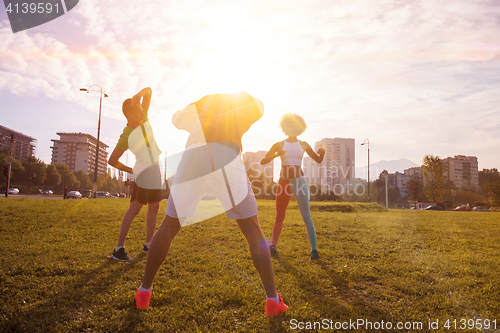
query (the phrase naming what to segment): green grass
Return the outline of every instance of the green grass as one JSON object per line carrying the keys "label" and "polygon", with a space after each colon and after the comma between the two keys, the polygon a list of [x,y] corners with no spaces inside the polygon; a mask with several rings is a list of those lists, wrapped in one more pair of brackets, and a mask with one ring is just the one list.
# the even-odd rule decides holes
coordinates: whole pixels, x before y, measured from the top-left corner
{"label": "green grass", "polygon": [[[270,320],[263,317],[265,298],[263,288],[251,261],[247,245],[235,222],[222,215],[182,229],[156,279],[150,311],[136,311],[133,297],[143,275],[146,258],[141,251],[145,236],[145,208],[131,227],[126,247],[133,260],[129,263],[115,262],[109,258],[117,240],[121,219],[128,206],[128,199],[74,201],[0,198],[0,332],[290,332],[295,331],[311,332],[315,329],[291,330],[291,321],[312,322],[326,319],[334,322],[364,319],[374,322],[423,322],[426,332],[428,320],[439,319],[440,329],[431,332],[453,332],[442,327],[446,319],[495,319],[500,327],[500,274],[499,270],[500,236],[499,213],[454,212],[396,210],[387,211],[379,206],[354,203],[311,203],[311,209],[317,232],[321,261],[308,261],[310,250],[305,229],[295,202],[291,203],[278,247],[279,256],[273,260],[277,289],[291,309],[286,314]],[[259,220],[266,236],[270,238],[275,214],[274,201],[260,200],[259,205]],[[163,218],[165,206],[163,201],[158,222]]]}

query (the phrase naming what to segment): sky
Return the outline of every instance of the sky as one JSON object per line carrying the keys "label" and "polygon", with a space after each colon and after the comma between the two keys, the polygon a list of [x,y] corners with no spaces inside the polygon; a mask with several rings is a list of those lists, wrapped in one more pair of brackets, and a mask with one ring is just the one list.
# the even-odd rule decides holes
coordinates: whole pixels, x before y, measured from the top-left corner
{"label": "sky", "polygon": [[[153,93],[149,116],[159,147],[170,156],[183,150],[188,134],[175,128],[171,122],[172,114],[207,94],[245,91],[264,101],[264,115],[243,137],[243,151],[269,150],[272,144],[285,138],[279,127],[279,120],[285,113],[297,113],[305,119],[309,128],[298,138],[311,144],[324,138],[354,138],[356,142],[356,166],[367,165],[367,149],[360,143],[369,138],[371,163],[404,158],[421,165],[425,153],[443,158],[456,155],[477,156],[480,170],[500,166],[500,1],[389,0],[261,1],[198,0],[180,1],[81,0],[75,8],[59,18],[29,30],[13,34],[4,7],[0,4],[0,124],[37,139],[35,156],[50,164],[52,139],[59,139],[57,132],[82,132],[97,136],[100,93],[78,91],[96,84],[109,95],[102,103],[101,139],[112,151],[126,123],[121,110],[121,103],[145,87],[152,87]],[[121,160],[129,165],[133,164],[133,154],[125,154]]]}

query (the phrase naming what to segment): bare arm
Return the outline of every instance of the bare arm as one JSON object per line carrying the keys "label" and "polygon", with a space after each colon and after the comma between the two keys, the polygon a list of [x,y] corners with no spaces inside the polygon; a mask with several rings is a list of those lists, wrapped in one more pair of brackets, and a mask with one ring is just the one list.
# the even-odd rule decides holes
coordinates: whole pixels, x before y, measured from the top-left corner
{"label": "bare arm", "polygon": [[282,149],[283,147],[283,142],[278,142],[273,145],[269,151],[260,162],[262,166],[263,165],[266,164],[270,162],[275,158],[281,156],[287,152]]}
{"label": "bare arm", "polygon": [[325,150],[323,148],[319,148],[317,153],[312,149],[310,145],[306,142],[301,141],[301,145],[304,150],[312,159],[318,163],[321,163],[323,159],[325,154]]}
{"label": "bare arm", "polygon": [[[152,89],[148,87],[143,89],[138,93],[132,97],[132,104],[137,104],[140,106],[144,113],[145,113],[149,110],[151,99],[152,93]],[[142,107],[141,104],[141,97],[142,99]]]}
{"label": "bare arm", "polygon": [[120,170],[124,171],[128,173],[133,173],[133,169],[127,166],[120,162],[119,163],[119,158],[123,155],[124,151],[116,147],[115,148],[111,154],[108,161],[108,164]]}

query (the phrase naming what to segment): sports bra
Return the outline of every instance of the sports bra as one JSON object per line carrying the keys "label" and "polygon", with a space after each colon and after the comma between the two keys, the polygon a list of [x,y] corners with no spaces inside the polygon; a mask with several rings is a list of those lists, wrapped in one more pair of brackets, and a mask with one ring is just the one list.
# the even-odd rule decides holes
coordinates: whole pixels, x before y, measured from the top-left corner
{"label": "sports bra", "polygon": [[287,152],[285,154],[280,156],[281,158],[281,162],[282,166],[301,166],[302,162],[302,158],[304,153],[304,151],[299,141],[292,143],[290,143],[285,140],[282,149]]}

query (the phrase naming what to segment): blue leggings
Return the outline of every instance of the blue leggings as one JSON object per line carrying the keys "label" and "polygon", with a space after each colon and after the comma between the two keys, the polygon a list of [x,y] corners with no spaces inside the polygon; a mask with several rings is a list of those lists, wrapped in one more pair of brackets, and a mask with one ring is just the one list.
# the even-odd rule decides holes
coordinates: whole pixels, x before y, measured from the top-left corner
{"label": "blue leggings", "polygon": [[274,225],[271,245],[276,246],[281,232],[282,230],[287,208],[292,194],[296,196],[297,201],[301,215],[306,226],[308,236],[312,250],[317,250],[316,232],[315,227],[310,214],[309,201],[309,192],[305,178],[302,175],[301,177],[286,179],[281,177],[279,180],[276,197],[276,216]]}

